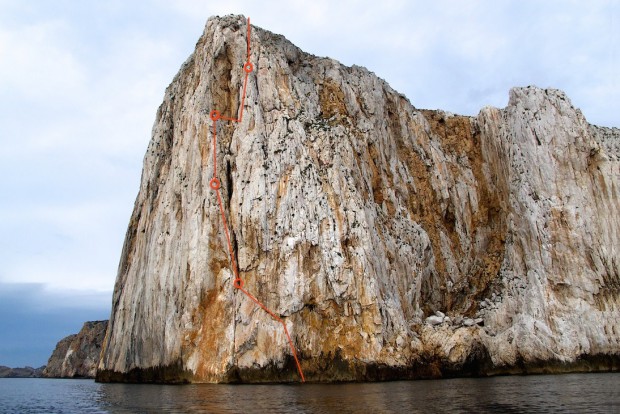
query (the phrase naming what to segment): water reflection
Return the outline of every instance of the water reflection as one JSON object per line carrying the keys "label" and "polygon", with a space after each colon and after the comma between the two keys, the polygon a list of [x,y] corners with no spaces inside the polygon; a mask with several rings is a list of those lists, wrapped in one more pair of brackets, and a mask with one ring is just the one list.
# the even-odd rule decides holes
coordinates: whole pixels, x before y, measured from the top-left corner
{"label": "water reflection", "polygon": [[100,384],[97,399],[101,409],[114,413],[152,412],[245,413],[261,412],[280,413],[420,413],[433,412],[442,413],[465,412],[545,413],[552,412],[620,412],[620,374],[579,374],[572,375],[513,377],[470,379],[326,385],[322,384],[267,385],[196,385],[174,386],[146,385]]}

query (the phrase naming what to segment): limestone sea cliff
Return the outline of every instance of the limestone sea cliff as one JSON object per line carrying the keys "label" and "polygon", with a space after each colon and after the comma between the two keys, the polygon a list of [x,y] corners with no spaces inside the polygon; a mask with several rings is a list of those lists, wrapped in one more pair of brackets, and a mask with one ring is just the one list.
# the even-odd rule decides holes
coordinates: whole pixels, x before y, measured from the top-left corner
{"label": "limestone sea cliff", "polygon": [[282,326],[236,289],[219,207],[209,182],[212,177],[214,151],[231,241],[245,287],[284,320],[298,351],[307,381],[371,380],[521,372],[618,369],[620,350],[620,285],[619,130],[591,126],[562,91],[529,87],[512,89],[506,109],[484,108],[475,118],[419,109],[369,70],[306,54],[281,36],[253,26],[251,32],[253,73],[249,74],[243,119],[240,123],[217,122],[217,146],[213,148],[211,110],[236,118],[242,98],[243,68],[246,58],[246,20],[241,16],[211,17],[192,54],[169,86],[159,109],[144,162],[142,179],[121,256],[110,319],[97,372],[98,381],[185,382],[234,382],[295,381],[299,379]]}
{"label": "limestone sea cliff", "polygon": [[95,378],[95,376],[100,357],[102,344],[109,321],[91,321],[85,323],[78,334],[70,335],[59,341],[48,361],[48,363],[42,373],[42,377],[53,378]]}

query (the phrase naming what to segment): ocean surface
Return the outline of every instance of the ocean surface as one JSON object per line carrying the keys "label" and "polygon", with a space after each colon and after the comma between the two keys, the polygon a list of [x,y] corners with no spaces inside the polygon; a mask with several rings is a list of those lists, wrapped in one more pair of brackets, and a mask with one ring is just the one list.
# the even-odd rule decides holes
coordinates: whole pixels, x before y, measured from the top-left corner
{"label": "ocean surface", "polygon": [[265,385],[184,385],[180,386],[105,384],[98,384],[91,380],[20,379],[0,379],[0,413],[257,413],[527,413],[620,413],[620,374],[573,374],[549,376],[521,376],[467,379],[386,382],[380,383]]}

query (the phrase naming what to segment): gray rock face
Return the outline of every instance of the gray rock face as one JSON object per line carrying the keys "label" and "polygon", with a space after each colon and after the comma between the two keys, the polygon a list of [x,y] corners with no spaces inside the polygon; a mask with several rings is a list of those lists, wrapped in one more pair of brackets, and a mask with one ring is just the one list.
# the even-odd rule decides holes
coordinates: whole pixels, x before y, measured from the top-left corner
{"label": "gray rock face", "polygon": [[618,130],[590,126],[561,91],[531,87],[512,89],[506,109],[484,108],[476,118],[414,108],[407,99],[366,69],[306,54],[282,37],[253,26],[251,34],[253,71],[249,77],[242,123],[217,122],[218,145],[213,149],[211,109],[234,118],[239,110],[246,57],[246,20],[241,16],[210,18],[196,48],[166,91],[145,157],[142,179],[123,249],[113,300],[113,308],[97,376],[99,381],[221,382],[232,381],[298,381],[283,327],[232,286],[233,274],[216,195],[209,187],[215,152],[226,216],[243,286],[285,321],[300,356],[306,379],[317,381],[410,378],[541,370],[617,369],[619,352],[620,216],[618,197],[620,170],[617,154]]}
{"label": "gray rock face", "polygon": [[42,376],[50,378],[94,378],[100,357],[101,349],[108,323],[108,321],[95,321],[91,322],[86,322],[81,330],[78,334],[71,335],[59,341],[48,362]]}

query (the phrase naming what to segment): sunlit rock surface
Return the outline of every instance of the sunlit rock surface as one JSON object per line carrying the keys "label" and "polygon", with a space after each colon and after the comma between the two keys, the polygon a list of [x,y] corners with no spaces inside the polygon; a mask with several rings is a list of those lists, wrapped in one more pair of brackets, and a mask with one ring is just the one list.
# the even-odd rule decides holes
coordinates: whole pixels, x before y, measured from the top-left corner
{"label": "sunlit rock surface", "polygon": [[[253,26],[251,35],[253,72],[249,76],[243,120],[239,123],[217,122],[217,172],[240,273],[246,288],[286,321],[308,381],[366,380],[521,372],[617,369],[619,356],[620,212],[618,198],[620,130],[591,126],[561,91],[531,87],[512,89],[506,109],[484,108],[475,118],[438,111],[420,110],[373,73],[359,66],[346,67],[334,60],[308,55],[280,36]],[[213,170],[211,109],[235,118],[241,101],[246,51],[246,20],[241,15],[210,19],[194,51],[166,91],[145,157],[142,179],[121,257],[110,320],[97,377],[101,381],[214,382],[299,380],[282,327],[235,288],[219,208],[209,184]]]}

